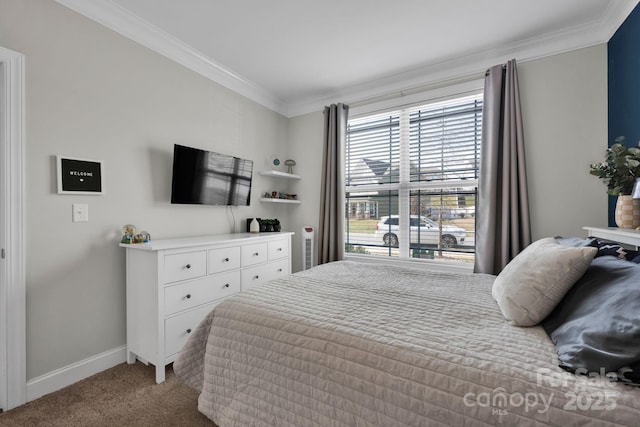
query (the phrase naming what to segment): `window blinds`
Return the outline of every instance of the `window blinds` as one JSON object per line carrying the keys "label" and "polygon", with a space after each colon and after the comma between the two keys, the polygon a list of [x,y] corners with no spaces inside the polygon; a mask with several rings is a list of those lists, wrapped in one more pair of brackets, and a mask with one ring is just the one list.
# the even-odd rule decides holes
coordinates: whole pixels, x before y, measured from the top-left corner
{"label": "window blinds", "polygon": [[[346,184],[349,190],[354,191],[359,187],[374,188],[384,184],[399,184],[402,180],[401,170],[407,170],[408,181],[412,183],[433,183],[419,188],[448,185],[447,180],[452,183],[468,180],[477,180],[478,174],[482,120],[482,95],[477,95],[451,101],[351,120],[347,130],[346,161]],[[408,115],[408,141],[401,141],[401,119],[402,115]],[[408,150],[407,163],[401,161],[401,144],[405,144]]]}

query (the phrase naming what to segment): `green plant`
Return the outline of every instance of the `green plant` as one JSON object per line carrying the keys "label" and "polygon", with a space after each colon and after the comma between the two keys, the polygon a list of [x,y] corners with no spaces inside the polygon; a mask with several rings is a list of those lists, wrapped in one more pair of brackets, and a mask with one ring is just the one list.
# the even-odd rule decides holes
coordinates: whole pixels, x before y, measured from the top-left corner
{"label": "green plant", "polygon": [[607,193],[614,196],[631,194],[636,178],[640,177],[640,147],[626,147],[624,144],[625,137],[622,136],[615,139],[615,143],[606,150],[605,162],[599,163],[594,163],[590,165],[590,174],[596,176],[604,181],[608,189]]}
{"label": "green plant", "polygon": [[280,221],[277,219],[262,219],[258,218],[258,221],[261,227],[261,231],[280,231],[281,229]]}

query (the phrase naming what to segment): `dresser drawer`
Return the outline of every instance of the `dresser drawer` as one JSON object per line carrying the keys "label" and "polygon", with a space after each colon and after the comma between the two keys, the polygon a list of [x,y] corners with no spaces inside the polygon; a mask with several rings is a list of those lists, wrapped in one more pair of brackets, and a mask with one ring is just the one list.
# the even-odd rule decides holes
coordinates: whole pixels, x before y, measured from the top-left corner
{"label": "dresser drawer", "polygon": [[269,270],[268,265],[261,265],[259,266],[243,269],[241,273],[241,291],[243,292],[253,288],[262,284],[268,280],[268,274]]}
{"label": "dresser drawer", "polygon": [[189,281],[165,287],[164,291],[165,299],[165,314],[169,315],[201,305],[231,295],[240,291],[240,271],[232,271]]}
{"label": "dresser drawer", "polygon": [[267,264],[267,280],[272,280],[281,277],[288,276],[290,273],[290,263],[289,258]]}
{"label": "dresser drawer", "polygon": [[205,250],[185,253],[173,254],[165,256],[165,283],[169,283],[204,276],[206,275],[206,270],[207,254]]}
{"label": "dresser drawer", "polygon": [[241,263],[240,252],[240,247],[238,246],[232,247],[209,250],[208,252],[209,270],[209,274],[214,274],[226,271],[240,268]]}
{"label": "dresser drawer", "polygon": [[264,243],[259,243],[247,245],[242,246],[241,252],[242,266],[248,266],[258,264],[267,261],[268,257],[268,246],[266,242]]}
{"label": "dresser drawer", "polygon": [[288,257],[289,255],[289,245],[287,239],[282,239],[268,242],[268,259],[273,260]]}
{"label": "dresser drawer", "polygon": [[176,316],[165,319],[165,360],[172,355],[179,352],[190,335],[217,303],[213,303],[184,313]]}
{"label": "dresser drawer", "polygon": [[266,282],[281,277],[286,276],[290,274],[290,269],[289,258],[249,268],[243,269],[241,273],[241,291],[249,290]]}

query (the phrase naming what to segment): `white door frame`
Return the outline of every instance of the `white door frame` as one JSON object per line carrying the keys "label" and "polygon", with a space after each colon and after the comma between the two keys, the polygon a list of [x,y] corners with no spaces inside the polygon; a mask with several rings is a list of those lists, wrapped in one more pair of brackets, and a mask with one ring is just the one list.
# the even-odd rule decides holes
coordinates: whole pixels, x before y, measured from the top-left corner
{"label": "white door frame", "polygon": [[25,84],[24,55],[4,48],[0,47],[0,145],[0,170],[2,174],[0,193],[0,249],[0,277],[0,314],[2,318],[0,322],[0,407],[7,410],[26,403],[26,313],[24,253],[24,146],[25,124]]}

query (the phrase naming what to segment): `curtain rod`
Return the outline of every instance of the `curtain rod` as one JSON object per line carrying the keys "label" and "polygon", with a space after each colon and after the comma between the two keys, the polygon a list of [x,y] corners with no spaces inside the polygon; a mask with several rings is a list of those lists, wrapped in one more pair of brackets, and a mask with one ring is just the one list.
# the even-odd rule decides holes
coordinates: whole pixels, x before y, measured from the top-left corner
{"label": "curtain rod", "polygon": [[[456,78],[425,84],[387,93],[345,103],[351,107],[359,107],[390,99],[398,98],[443,87],[464,83],[478,79],[483,78],[483,72],[479,71]],[[490,67],[484,71],[484,78],[488,75]],[[506,69],[506,64],[502,64],[502,68]]]}
{"label": "curtain rod", "polygon": [[[491,68],[487,69],[485,73],[485,77],[489,75],[490,71],[490,69]],[[503,70],[507,69],[506,68],[506,64],[503,64],[502,67]]]}
{"label": "curtain rod", "polygon": [[481,72],[477,72],[453,79],[444,80],[412,87],[366,98],[345,103],[351,107],[359,107],[391,99],[399,98],[415,94],[458,84],[462,84],[483,78]]}

